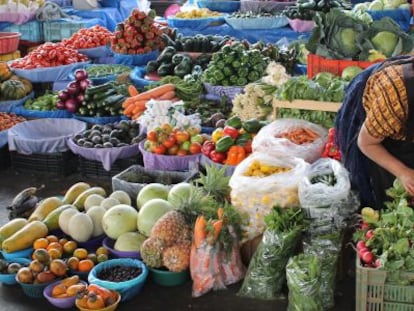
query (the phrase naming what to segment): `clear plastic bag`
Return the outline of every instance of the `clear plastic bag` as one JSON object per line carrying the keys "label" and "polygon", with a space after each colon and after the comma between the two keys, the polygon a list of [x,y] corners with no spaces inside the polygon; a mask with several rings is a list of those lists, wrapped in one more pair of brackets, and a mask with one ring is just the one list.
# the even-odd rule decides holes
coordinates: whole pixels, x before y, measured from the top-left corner
{"label": "clear plastic bag", "polygon": [[[231,200],[234,207],[240,212],[249,216],[249,221],[247,225],[242,226],[243,232],[242,242],[250,240],[263,233],[265,227],[264,216],[268,214],[275,205],[282,207],[293,207],[299,205],[299,201],[297,189],[299,181],[305,176],[306,169],[310,165],[301,159],[297,158],[275,157],[262,153],[254,153],[239,164],[233,174],[229,182],[231,189]],[[256,160],[264,164],[268,167],[277,166],[291,169],[286,172],[273,174],[265,177],[245,176],[246,172]]]}
{"label": "clear plastic bag", "polygon": [[[316,124],[304,120],[296,119],[290,119],[286,118],[277,120],[262,128],[254,138],[252,144],[253,152],[262,152],[277,157],[284,156],[288,156],[301,158],[310,163],[315,161],[320,158],[328,138],[328,133],[326,129]],[[310,143],[297,144],[286,138],[276,137],[285,133],[302,128],[310,130],[317,135],[317,138]]]}

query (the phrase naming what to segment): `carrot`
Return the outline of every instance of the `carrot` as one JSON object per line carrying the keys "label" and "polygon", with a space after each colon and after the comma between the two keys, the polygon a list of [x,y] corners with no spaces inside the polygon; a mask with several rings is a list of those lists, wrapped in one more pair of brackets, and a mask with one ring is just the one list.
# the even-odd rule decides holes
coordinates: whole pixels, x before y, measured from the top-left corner
{"label": "carrot", "polygon": [[129,98],[128,98],[122,103],[122,107],[125,108],[126,108],[134,102],[133,98],[131,97]]}
{"label": "carrot", "polygon": [[142,109],[142,107],[137,105],[134,105],[134,108],[132,112],[134,114],[138,114],[136,113],[141,112],[145,110],[146,109]]}
{"label": "carrot", "polygon": [[217,209],[217,214],[219,219],[223,219],[224,213],[224,208],[221,207]]}
{"label": "carrot", "polygon": [[133,106],[135,107],[139,107],[141,111],[142,110],[144,111],[146,108],[146,103],[149,101],[147,100],[139,100],[141,101],[137,101],[133,102]]}
{"label": "carrot", "polygon": [[141,115],[142,115],[143,111],[141,111],[137,112],[137,113],[132,115],[131,119],[134,120],[138,119]]}
{"label": "carrot", "polygon": [[194,243],[196,247],[197,249],[205,239],[206,237],[206,232],[205,230],[207,222],[204,216],[198,216],[195,223],[194,232]]}
{"label": "carrot", "polygon": [[170,100],[174,98],[175,96],[175,91],[173,90],[174,91],[169,91],[165,93],[159,97],[157,98],[160,100]]}
{"label": "carrot", "polygon": [[169,101],[175,102],[180,101],[180,98],[176,97],[173,98]]}
{"label": "carrot", "polygon": [[140,100],[147,100],[161,96],[166,93],[170,91],[174,91],[175,90],[175,86],[173,84],[169,83],[168,83],[149,90],[132,97],[135,101]]}
{"label": "carrot", "polygon": [[128,92],[131,97],[135,96],[139,94],[138,90],[134,87],[136,86],[130,85],[128,87]]}
{"label": "carrot", "polygon": [[223,221],[222,219],[218,220],[213,220],[212,225],[213,223],[214,233],[214,241],[218,241],[217,240],[222,229]]}
{"label": "carrot", "polygon": [[129,116],[133,114],[133,111],[135,107],[133,104],[131,104],[125,108],[123,114],[127,116]]}

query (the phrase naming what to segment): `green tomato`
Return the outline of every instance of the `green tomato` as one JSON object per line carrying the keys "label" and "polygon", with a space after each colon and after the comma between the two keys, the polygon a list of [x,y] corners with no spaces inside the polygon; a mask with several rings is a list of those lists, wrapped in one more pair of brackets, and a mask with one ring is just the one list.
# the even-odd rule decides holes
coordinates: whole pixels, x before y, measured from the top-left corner
{"label": "green tomato", "polygon": [[198,134],[190,137],[192,138],[190,139],[191,143],[197,142],[201,144],[203,143],[203,139],[202,135]]}
{"label": "green tomato", "polygon": [[189,151],[191,144],[191,142],[190,141],[186,141],[181,144],[181,149],[188,151]]}

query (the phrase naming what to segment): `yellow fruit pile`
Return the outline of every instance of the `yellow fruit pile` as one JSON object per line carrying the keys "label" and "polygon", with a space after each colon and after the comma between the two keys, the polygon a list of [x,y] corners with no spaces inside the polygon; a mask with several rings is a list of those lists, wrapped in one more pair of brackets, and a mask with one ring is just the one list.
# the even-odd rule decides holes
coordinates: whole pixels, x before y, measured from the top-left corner
{"label": "yellow fruit pile", "polygon": [[198,18],[204,18],[220,16],[222,15],[222,13],[214,11],[209,11],[211,10],[204,8],[200,8],[202,9],[193,9],[189,11],[178,12],[175,16],[177,18],[183,18],[187,19]]}
{"label": "yellow fruit pile", "polygon": [[283,173],[287,172],[291,170],[291,168],[285,167],[275,166],[264,164],[257,160],[254,160],[250,165],[246,171],[245,170],[244,176],[255,177],[264,177],[269,176],[274,174]]}

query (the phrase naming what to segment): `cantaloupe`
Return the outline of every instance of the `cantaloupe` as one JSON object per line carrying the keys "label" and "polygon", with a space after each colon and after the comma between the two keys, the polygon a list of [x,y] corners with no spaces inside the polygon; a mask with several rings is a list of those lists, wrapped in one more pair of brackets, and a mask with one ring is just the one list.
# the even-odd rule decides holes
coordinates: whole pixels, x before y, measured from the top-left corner
{"label": "cantaloupe", "polygon": [[92,236],[94,229],[94,225],[92,220],[90,216],[84,213],[79,212],[71,217],[69,223],[68,228],[69,234],[75,241],[80,242],[85,242],[89,240]]}
{"label": "cantaloupe", "polygon": [[105,215],[106,210],[104,207],[98,206],[93,206],[88,210],[86,214],[92,219],[93,225],[93,231],[92,236],[95,237],[103,234],[104,233],[102,225],[102,220],[104,213]]}
{"label": "cantaloupe", "polygon": [[102,223],[103,229],[106,235],[111,238],[115,240],[122,234],[126,232],[132,232],[137,230],[137,221],[138,213],[136,209],[131,206],[123,204],[120,204],[113,207],[106,211],[102,219]]}

